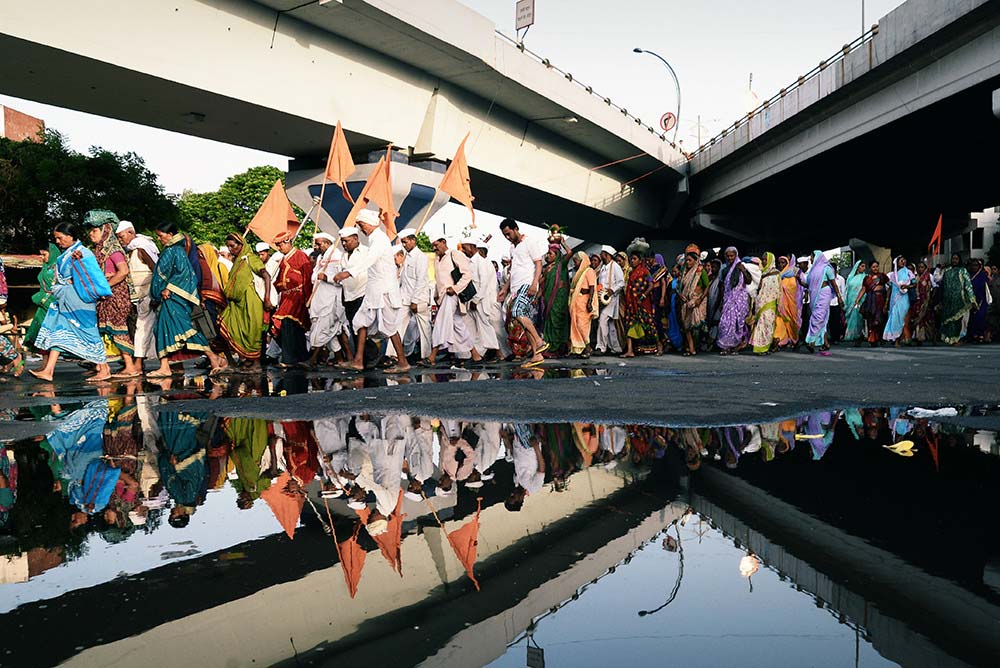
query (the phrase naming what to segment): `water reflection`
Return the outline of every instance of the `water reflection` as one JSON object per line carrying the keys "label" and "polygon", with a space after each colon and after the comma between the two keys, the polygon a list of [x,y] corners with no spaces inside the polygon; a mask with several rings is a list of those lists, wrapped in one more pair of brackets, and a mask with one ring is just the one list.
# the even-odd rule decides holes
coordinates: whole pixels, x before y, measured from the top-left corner
{"label": "water reflection", "polygon": [[[1000,600],[995,504],[999,462],[996,435],[900,408],[871,408],[813,413],[781,421],[709,428],[557,423],[482,422],[371,414],[306,421],[273,421],[173,410],[168,400],[205,396],[205,392],[271,393],[282,390],[241,378],[236,388],[180,382],[162,397],[131,393],[78,404],[33,408],[31,418],[54,424],[46,435],[0,448],[0,610],[11,624],[53,624],[130,590],[133,597],[171,586],[184,602],[143,610],[149,619],[87,634],[80,628],[31,665],[60,662],[89,647],[83,666],[109,659],[98,647],[127,640],[189,615],[229,608],[243,597],[271,600],[264,589],[287,587],[313,616],[297,630],[301,642],[335,654],[396,624],[395,609],[424,620],[429,645],[410,664],[462,643],[462,626],[487,624],[488,617],[522,605],[539,586],[577,579],[582,556],[600,567],[599,579],[632,568],[637,546],[659,545],[673,574],[658,602],[619,578],[606,586],[629,592],[620,602],[642,617],[661,619],[680,604],[685,559],[715,559],[691,546],[714,534],[731,541],[731,568],[751,593],[762,577],[785,579],[787,549],[746,527],[767,514],[733,499],[745,481],[770,494],[772,510],[789,503],[832,531],[843,531],[965,589],[992,611]],[[454,598],[482,586],[484,596],[460,625],[427,621],[419,606]],[[238,665],[255,660],[268,664],[292,655],[283,649],[250,645],[222,653]],[[505,644],[525,639],[525,629],[539,627],[541,610],[506,631]],[[945,545],[929,546],[922,531],[962,527]],[[865,615],[842,609],[837,621],[867,633]],[[960,520],[934,506],[946,493],[965,515]],[[577,583],[558,607],[569,606],[587,588]],[[327,628],[330,601],[337,601],[337,629]],[[357,599],[354,613],[344,600]]]}

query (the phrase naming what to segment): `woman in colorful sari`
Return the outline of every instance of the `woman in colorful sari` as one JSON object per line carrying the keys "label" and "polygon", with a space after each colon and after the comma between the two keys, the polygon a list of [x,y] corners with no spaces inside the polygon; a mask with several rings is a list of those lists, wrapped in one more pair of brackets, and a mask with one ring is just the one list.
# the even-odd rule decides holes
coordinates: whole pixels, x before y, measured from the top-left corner
{"label": "woman in colorful sari", "polygon": [[989,342],[990,338],[987,318],[989,306],[987,293],[990,289],[989,274],[984,268],[984,263],[979,259],[973,260],[970,281],[977,304],[976,308],[972,310],[968,325],[968,338],[972,341],[979,343]]}
{"label": "woman in colorful sari", "polygon": [[707,301],[710,283],[709,278],[700,261],[699,252],[687,252],[684,259],[685,270],[680,282],[680,288],[677,296],[680,303],[681,323],[684,336],[684,356],[692,356],[697,354],[696,339],[704,335],[707,331]]}
{"label": "woman in colorful sari", "polygon": [[813,254],[813,262],[806,279],[809,292],[811,310],[810,315],[809,327],[805,342],[810,352],[814,352],[816,346],[820,346],[823,351],[829,350],[829,345],[827,339],[827,327],[829,319],[831,302],[835,294],[839,301],[843,302],[843,298],[836,283],[835,271],[823,253],[817,250]]}
{"label": "woman in colorful sari", "polygon": [[202,306],[207,312],[212,322],[216,322],[220,313],[226,304],[224,289],[228,279],[229,271],[225,264],[219,261],[219,256],[215,247],[208,243],[197,246],[201,269],[201,281],[199,287],[199,291],[202,302]]}
{"label": "woman in colorful sari", "polygon": [[942,341],[950,345],[955,345],[959,344],[964,333],[963,328],[963,318],[977,307],[975,296],[968,271],[961,264],[961,257],[957,254],[953,254],[950,261],[950,266],[944,271],[941,281],[941,292],[942,304],[940,329]]}
{"label": "woman in colorful sari", "polygon": [[150,287],[151,307],[157,309],[155,333],[156,345],[161,367],[147,376],[151,378],[164,378],[172,375],[170,363],[206,354],[210,361],[213,375],[221,372],[226,366],[219,357],[212,352],[205,336],[194,327],[191,317],[193,307],[200,304],[198,293],[198,280],[189,261],[185,238],[173,223],[165,222],[157,226],[156,235],[163,247],[155,268]]}
{"label": "woman in colorful sari", "polygon": [[913,291],[913,301],[910,311],[910,330],[912,334],[912,339],[917,346],[924,342],[931,342],[935,340],[936,329],[934,309],[934,293],[935,287],[926,263],[922,261],[917,264],[917,273],[915,287]]}
{"label": "woman in colorful sari", "polygon": [[846,283],[846,300],[844,304],[846,324],[844,342],[854,342],[856,346],[860,346],[864,337],[865,329],[865,323],[860,306],[856,306],[862,293],[867,267],[865,262],[859,260],[855,262],[848,276]]}
{"label": "woman in colorful sari", "polygon": [[872,260],[869,271],[862,284],[862,288],[852,308],[859,308],[866,324],[868,342],[871,347],[877,347],[882,338],[886,320],[887,304],[887,288],[889,281],[887,276],[881,272],[879,262]]}
{"label": "woman in colorful sari", "polygon": [[888,275],[890,283],[890,292],[887,321],[883,333],[884,340],[888,342],[895,342],[895,346],[899,347],[904,343],[908,343],[910,337],[909,322],[909,313],[911,304],[910,291],[916,284],[915,275],[906,267],[906,260],[902,255],[894,259],[894,271]]}
{"label": "woman in colorful sari", "polygon": [[597,317],[598,313],[596,285],[597,277],[585,253],[581,251],[575,254],[576,271],[570,286],[569,306],[570,320],[570,338],[571,354],[575,356],[590,357],[590,340],[591,322]]}
{"label": "woman in colorful sari", "polygon": [[309,353],[306,342],[306,330],[311,322],[309,316],[307,304],[312,294],[312,264],[304,252],[294,247],[291,242],[294,234],[286,233],[273,241],[284,257],[280,263],[275,285],[280,295],[279,304],[272,318],[272,328],[281,348],[281,358],[279,366],[286,368],[297,366],[308,368],[307,362]]}
{"label": "woman in colorful sari", "polygon": [[799,270],[795,262],[795,256],[783,256],[778,258],[777,263],[779,274],[780,297],[777,306],[777,315],[775,325],[774,339],[780,349],[796,347],[801,326],[803,295],[803,288],[799,280]]}
{"label": "woman in colorful sari", "polygon": [[567,251],[564,255],[562,246],[558,243],[550,243],[548,249],[543,258],[544,263],[542,271],[542,286],[539,292],[539,314],[542,338],[548,344],[551,357],[561,355],[569,337],[569,281],[568,266],[570,257]]}
{"label": "woman in colorful sari", "polygon": [[59,248],[50,242],[48,248],[40,251],[43,262],[42,268],[38,275],[39,289],[32,297],[32,301],[36,306],[36,312],[24,338],[24,345],[32,349],[36,348],[35,343],[46,312],[54,297],[54,284],[56,263],[60,254]]}
{"label": "woman in colorful sari", "polygon": [[658,353],[662,352],[662,347],[664,343],[671,339],[673,293],[672,292],[672,279],[668,274],[664,260],[661,254],[657,254],[652,258],[646,258],[645,262],[649,270],[653,286],[651,297],[654,310],[654,321],[658,346]]}
{"label": "woman in colorful sari", "polygon": [[[49,354],[42,369],[29,371],[37,378],[52,382],[55,365],[62,352],[96,364],[105,364],[107,360],[105,348],[97,327],[96,303],[99,295],[111,293],[111,289],[93,253],[79,242],[77,226],[65,222],[57,225],[52,233],[55,243],[62,251],[56,263],[53,288],[53,296],[39,331],[35,346],[41,350],[48,350]],[[94,382],[110,379],[110,372],[88,379]]]}
{"label": "woman in colorful sari", "polygon": [[664,345],[668,345],[675,350],[681,350],[684,344],[680,307],[681,303],[679,296],[681,288],[681,279],[682,271],[680,262],[671,268],[669,278],[663,281],[668,288],[667,315],[665,338],[658,341],[657,354],[661,354]]}
{"label": "woman in colorful sari", "polygon": [[630,245],[629,263],[631,267],[625,290],[624,327],[626,331],[626,350],[620,357],[627,358],[635,357],[636,352],[647,354],[656,351],[656,332],[654,320],[654,311],[651,298],[652,286],[652,278],[642,256],[642,250]]}
{"label": "woman in colorful sari", "polygon": [[239,355],[244,368],[251,370],[259,370],[263,334],[265,330],[264,315],[265,308],[270,312],[271,304],[263,301],[254,287],[254,277],[260,277],[264,282],[266,294],[270,294],[270,276],[259,258],[241,234],[230,233],[225,240],[234,260],[225,291],[227,304],[219,318],[219,339],[225,346],[225,354],[231,365],[233,355]]}
{"label": "woman in colorful sari", "polygon": [[755,300],[754,328],[751,337],[751,342],[754,354],[763,355],[769,353],[775,340],[774,334],[776,326],[778,301],[781,295],[780,275],[775,265],[775,257],[773,253],[766,252],[763,259],[761,280]]}
{"label": "woman in colorful sari", "polygon": [[113,226],[120,222],[113,212],[105,210],[92,210],[85,213],[83,226],[87,228],[90,240],[93,244],[95,256],[111,288],[111,296],[100,299],[97,303],[98,328],[110,353],[116,350],[120,353],[124,367],[121,372],[111,375],[108,365],[98,365],[97,377],[109,375],[114,378],[134,378],[142,376],[142,369],[133,361],[134,345],[128,322],[133,310],[132,302],[133,288],[126,254],[115,234]]}
{"label": "woman in colorful sari", "polygon": [[727,267],[722,278],[723,297],[722,312],[719,324],[718,344],[722,355],[736,354],[747,345],[749,335],[748,320],[750,309],[750,303],[747,287],[751,281],[750,275],[739,257],[737,249],[731,246],[725,252]]}

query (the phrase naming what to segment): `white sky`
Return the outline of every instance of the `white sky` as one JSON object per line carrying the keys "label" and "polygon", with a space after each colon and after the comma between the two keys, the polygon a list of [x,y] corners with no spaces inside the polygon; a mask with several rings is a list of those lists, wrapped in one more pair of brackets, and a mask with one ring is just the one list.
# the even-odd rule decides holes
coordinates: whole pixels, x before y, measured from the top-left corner
{"label": "white sky", "polygon": [[[664,112],[676,110],[674,87],[663,65],[650,55],[632,53],[636,46],[659,53],[671,63],[680,80],[683,101],[678,137],[689,151],[697,146],[699,115],[703,142],[748,111],[748,81],[753,72],[753,89],[762,99],[770,96],[860,34],[862,1],[868,26],[900,4],[901,0],[770,0],[763,4],[739,0],[705,0],[682,2],[667,0],[536,0],[536,22],[524,40],[527,46],[652,125]],[[75,149],[82,151],[95,144],[117,152],[136,151],[158,175],[167,192],[215,190],[228,176],[263,163],[288,168],[284,157],[4,96],[0,80],[0,103],[44,119],[48,125],[66,134]],[[514,0],[462,0],[467,5],[491,19],[503,33],[514,35]],[[436,232],[438,224],[447,224],[449,234],[457,233],[468,219],[459,206],[450,204],[428,223],[428,231]],[[476,214],[480,227],[496,232],[497,216]]]}

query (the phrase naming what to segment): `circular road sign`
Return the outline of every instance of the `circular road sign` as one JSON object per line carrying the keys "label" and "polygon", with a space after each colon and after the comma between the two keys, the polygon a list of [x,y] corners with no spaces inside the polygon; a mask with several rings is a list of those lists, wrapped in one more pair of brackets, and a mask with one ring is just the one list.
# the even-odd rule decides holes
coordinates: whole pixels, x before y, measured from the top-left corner
{"label": "circular road sign", "polygon": [[675,114],[671,112],[667,112],[661,117],[660,124],[664,132],[668,132],[674,128],[677,122],[677,118]]}

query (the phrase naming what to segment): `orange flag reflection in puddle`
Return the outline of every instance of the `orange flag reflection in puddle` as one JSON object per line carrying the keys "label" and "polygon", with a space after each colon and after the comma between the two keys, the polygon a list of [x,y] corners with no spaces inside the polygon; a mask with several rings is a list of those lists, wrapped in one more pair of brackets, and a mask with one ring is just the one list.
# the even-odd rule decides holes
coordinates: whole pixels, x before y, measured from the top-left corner
{"label": "orange flag reflection in puddle", "polygon": [[289,538],[294,538],[294,532],[299,520],[304,504],[304,496],[300,494],[288,494],[283,491],[292,478],[288,472],[283,472],[279,477],[273,480],[269,488],[260,495],[271,509],[274,515],[285,531]]}
{"label": "orange flag reflection in puddle", "polygon": [[[376,536],[371,536],[379,547],[382,554],[386,559],[392,569],[402,577],[401,566],[402,515],[401,508],[403,493],[401,489],[397,498],[397,504],[387,521],[387,527],[386,531]],[[362,523],[367,525],[371,513],[370,509],[365,508],[355,511]]]}
{"label": "orange flag reflection in puddle", "polygon": [[300,223],[288,199],[280,179],[278,179],[247,228],[247,231],[253,231],[261,240],[271,244],[276,237],[287,233],[293,236],[297,233]]}
{"label": "orange flag reflection in puddle", "polygon": [[349,539],[337,544],[334,537],[346,584],[351,598],[355,598],[366,559],[366,553],[360,546],[357,540],[361,525],[360,521]]}
{"label": "orange flag reflection in puddle", "polygon": [[466,572],[478,591],[480,587],[473,570],[477,557],[479,522],[482,497],[477,499],[477,510],[473,519],[458,530],[448,533],[448,539],[456,555],[464,567]]}

